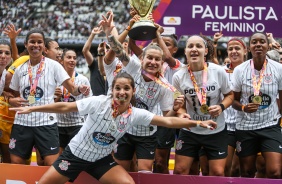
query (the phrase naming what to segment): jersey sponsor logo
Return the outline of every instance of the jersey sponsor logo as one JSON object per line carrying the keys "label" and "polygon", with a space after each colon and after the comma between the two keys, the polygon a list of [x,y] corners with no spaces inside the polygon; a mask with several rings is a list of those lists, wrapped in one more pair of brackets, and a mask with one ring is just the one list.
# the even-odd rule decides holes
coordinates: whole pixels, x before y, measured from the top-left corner
{"label": "jersey sponsor logo", "polygon": [[[36,89],[35,100],[37,101],[41,99],[44,94],[43,90],[39,87],[37,85]],[[29,95],[30,95],[30,86],[29,86],[24,89],[22,95],[23,93],[23,98],[27,100]]]}
{"label": "jersey sponsor logo", "polygon": [[16,139],[12,138],[11,140],[10,138],[9,147],[10,149],[14,149],[16,145]]}
{"label": "jersey sponsor logo", "polygon": [[[262,101],[258,109],[264,109],[269,107],[272,101],[270,96],[266,94],[264,94],[260,92],[260,96],[262,97]],[[253,93],[249,98],[249,103],[253,103],[252,102],[254,95]]]}
{"label": "jersey sponsor logo", "polygon": [[158,89],[149,87],[147,90],[146,96],[148,97],[146,98],[153,99],[154,98],[157,90]]}
{"label": "jersey sponsor logo", "polygon": [[[68,102],[75,102],[77,100],[72,96],[70,96],[67,101]],[[61,100],[63,103],[64,101],[64,97],[62,95]]]}
{"label": "jersey sponsor logo", "polygon": [[68,166],[71,165],[68,161],[62,160],[62,162],[58,165],[60,166],[58,166],[61,170],[66,171],[68,170]]}
{"label": "jersey sponsor logo", "polygon": [[174,149],[179,150],[183,149],[182,148],[182,144],[185,142],[181,140],[178,140],[176,143],[176,148]]}
{"label": "jersey sponsor logo", "polygon": [[136,107],[139,108],[147,110],[150,108],[143,102],[142,101],[140,98],[136,98]]}
{"label": "jersey sponsor logo", "polygon": [[94,132],[93,135],[93,141],[97,144],[103,146],[108,146],[114,142],[116,140],[115,137],[114,137],[109,133],[98,132]]}
{"label": "jersey sponsor logo", "polygon": [[[191,89],[185,89],[184,92],[186,94],[190,94],[191,95],[196,94],[196,92],[194,88],[189,88]],[[213,85],[211,86],[207,86],[206,89],[208,91],[215,91],[216,89],[217,88]],[[203,89],[203,88],[199,88],[201,92]]]}

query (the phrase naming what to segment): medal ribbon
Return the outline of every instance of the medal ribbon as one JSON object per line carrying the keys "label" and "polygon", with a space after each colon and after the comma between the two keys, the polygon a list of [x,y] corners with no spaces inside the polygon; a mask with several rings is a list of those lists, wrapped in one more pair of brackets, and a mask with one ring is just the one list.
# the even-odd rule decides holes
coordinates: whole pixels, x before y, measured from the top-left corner
{"label": "medal ribbon", "polygon": [[254,64],[253,60],[251,60],[251,64],[252,76],[252,80],[254,91],[254,96],[260,95],[259,94],[259,93],[263,77],[264,72],[266,68],[266,65],[267,61],[265,60],[261,70],[260,69],[259,79],[257,83],[256,81],[256,77],[254,69]]}
{"label": "medal ribbon", "polygon": [[[116,118],[119,114],[118,107],[119,105],[116,101],[112,100],[112,108],[113,110],[112,114],[113,118]],[[127,118],[131,115],[132,111],[132,107],[131,103],[128,107],[127,113],[123,113],[122,116],[122,117]]]}
{"label": "medal ribbon", "polygon": [[207,65],[208,64],[204,63],[204,68],[202,77],[203,87],[202,85],[202,90],[199,90],[199,88],[196,81],[195,77],[192,71],[191,70],[190,66],[188,66],[188,71],[190,75],[191,80],[195,89],[195,91],[199,100],[201,105],[205,105],[206,103],[206,93],[207,77],[207,72],[208,70]]}
{"label": "medal ribbon", "polygon": [[114,72],[113,73],[115,77],[121,70],[123,66],[122,63],[118,63],[116,66],[116,68]]}
{"label": "medal ribbon", "polygon": [[[64,86],[63,88],[63,92],[64,102],[68,102],[69,96],[70,98],[71,93],[67,91],[67,90]],[[74,70],[71,80],[72,84],[74,84],[75,76],[75,72]]]}
{"label": "medal ribbon", "polygon": [[164,76],[160,73],[159,72],[159,77],[156,77],[148,73],[144,70],[142,70],[142,74],[143,74],[149,78],[154,81],[158,84],[164,87],[169,89],[173,92],[176,92],[177,91],[175,87],[170,84],[165,77],[162,77]]}
{"label": "medal ribbon", "polygon": [[36,73],[36,77],[33,84],[32,79],[32,72],[30,60],[29,59],[28,68],[29,80],[30,84],[31,88],[30,86],[30,94],[31,96],[35,96],[36,92],[36,88],[38,84],[38,81],[44,66],[44,63],[45,57],[43,56],[39,66]]}

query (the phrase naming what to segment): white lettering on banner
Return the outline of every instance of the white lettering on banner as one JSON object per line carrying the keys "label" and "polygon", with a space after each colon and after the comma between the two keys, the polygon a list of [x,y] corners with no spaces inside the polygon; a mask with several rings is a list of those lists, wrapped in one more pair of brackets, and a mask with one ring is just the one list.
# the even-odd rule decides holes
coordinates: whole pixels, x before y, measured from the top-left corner
{"label": "white lettering on banner", "polygon": [[[270,19],[278,21],[277,15],[276,14],[272,7],[267,7],[269,8],[263,7],[254,7],[248,6],[244,7],[240,6],[235,8],[239,8],[239,14],[235,15],[233,10],[234,6],[224,6],[223,8],[218,6],[215,6],[213,10],[208,4],[205,8],[201,5],[193,5],[192,10],[192,17],[194,20],[199,13],[201,19],[209,18],[214,19],[227,19],[225,18],[232,20],[252,20],[256,18],[259,20],[270,20]],[[220,10],[223,10],[223,15],[219,14]],[[267,10],[267,12],[266,16],[262,16],[264,15],[262,14],[266,12]]]}
{"label": "white lettering on banner", "polygon": [[[16,180],[6,180],[6,184],[26,184],[24,181]],[[35,184],[38,184],[38,181],[35,181]]]}
{"label": "white lettering on banner", "polygon": [[216,32],[220,31],[225,30],[229,32],[263,32],[265,31],[265,27],[264,24],[260,23],[254,24],[256,23],[250,23],[252,24],[246,23],[240,23],[230,22],[225,24],[221,22],[205,22],[205,31],[212,30],[210,31]]}

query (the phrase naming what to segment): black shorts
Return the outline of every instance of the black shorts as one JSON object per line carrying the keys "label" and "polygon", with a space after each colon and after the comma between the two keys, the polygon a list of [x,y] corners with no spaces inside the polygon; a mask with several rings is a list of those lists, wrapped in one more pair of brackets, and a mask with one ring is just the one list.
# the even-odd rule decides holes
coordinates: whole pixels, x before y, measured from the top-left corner
{"label": "black shorts", "polygon": [[236,148],[236,142],[235,131],[228,131],[228,146],[230,146],[234,148]]}
{"label": "black shorts", "polygon": [[173,147],[174,146],[175,138],[175,129],[171,128],[169,128],[158,126],[157,129],[157,148],[162,149],[169,149]]}
{"label": "black shorts", "polygon": [[35,146],[36,148],[40,153],[41,157],[45,158],[43,157],[50,155],[54,155],[58,153],[59,151],[59,138],[57,124],[34,127],[31,127],[14,124],[12,129],[10,141],[9,146],[9,153],[22,157],[20,158],[29,159],[32,152],[33,147]]}
{"label": "black shorts", "polygon": [[80,172],[84,171],[86,172],[98,180],[108,171],[115,166],[118,165],[114,160],[111,155],[109,155],[94,162],[85,161],[85,160],[79,158],[72,154],[71,150],[70,149],[68,145],[63,152],[59,157],[53,164],[53,167],[62,175],[68,177],[70,182],[72,182],[77,178],[80,173]]}
{"label": "black shorts", "polygon": [[132,160],[134,153],[136,153],[137,160],[138,159],[148,159],[153,160],[155,156],[155,152],[157,144],[157,142],[156,133],[150,136],[134,136],[130,134],[127,133],[117,141],[117,149],[115,153],[114,154],[115,158],[119,160]]}
{"label": "black shorts", "polygon": [[73,126],[69,127],[58,127],[59,134],[60,146],[60,147],[65,148],[69,143],[72,138],[78,133],[82,126]]}
{"label": "black shorts", "polygon": [[222,131],[214,134],[204,135],[197,134],[181,129],[180,132],[178,140],[176,146],[176,154],[190,157],[197,158],[199,155],[199,151],[202,147],[205,151],[208,159],[210,160],[221,159],[226,158],[227,154],[227,148],[228,146],[227,141],[227,137],[228,137],[226,128]]}
{"label": "black shorts", "polygon": [[239,157],[244,157],[253,155],[257,155],[257,153],[262,152],[275,152],[282,153],[282,139],[281,128],[279,124],[261,129],[255,130],[236,130],[236,152]]}

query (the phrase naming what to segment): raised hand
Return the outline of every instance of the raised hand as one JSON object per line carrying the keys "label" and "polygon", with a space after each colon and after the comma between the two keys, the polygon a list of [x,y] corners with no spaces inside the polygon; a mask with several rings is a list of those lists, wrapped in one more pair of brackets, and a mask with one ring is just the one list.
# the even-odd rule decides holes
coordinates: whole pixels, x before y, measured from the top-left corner
{"label": "raised hand", "polygon": [[10,25],[7,25],[3,32],[5,33],[3,34],[6,34],[10,39],[14,39],[18,36],[22,29],[21,28],[17,30],[16,30],[14,25],[12,24],[8,24]]}

